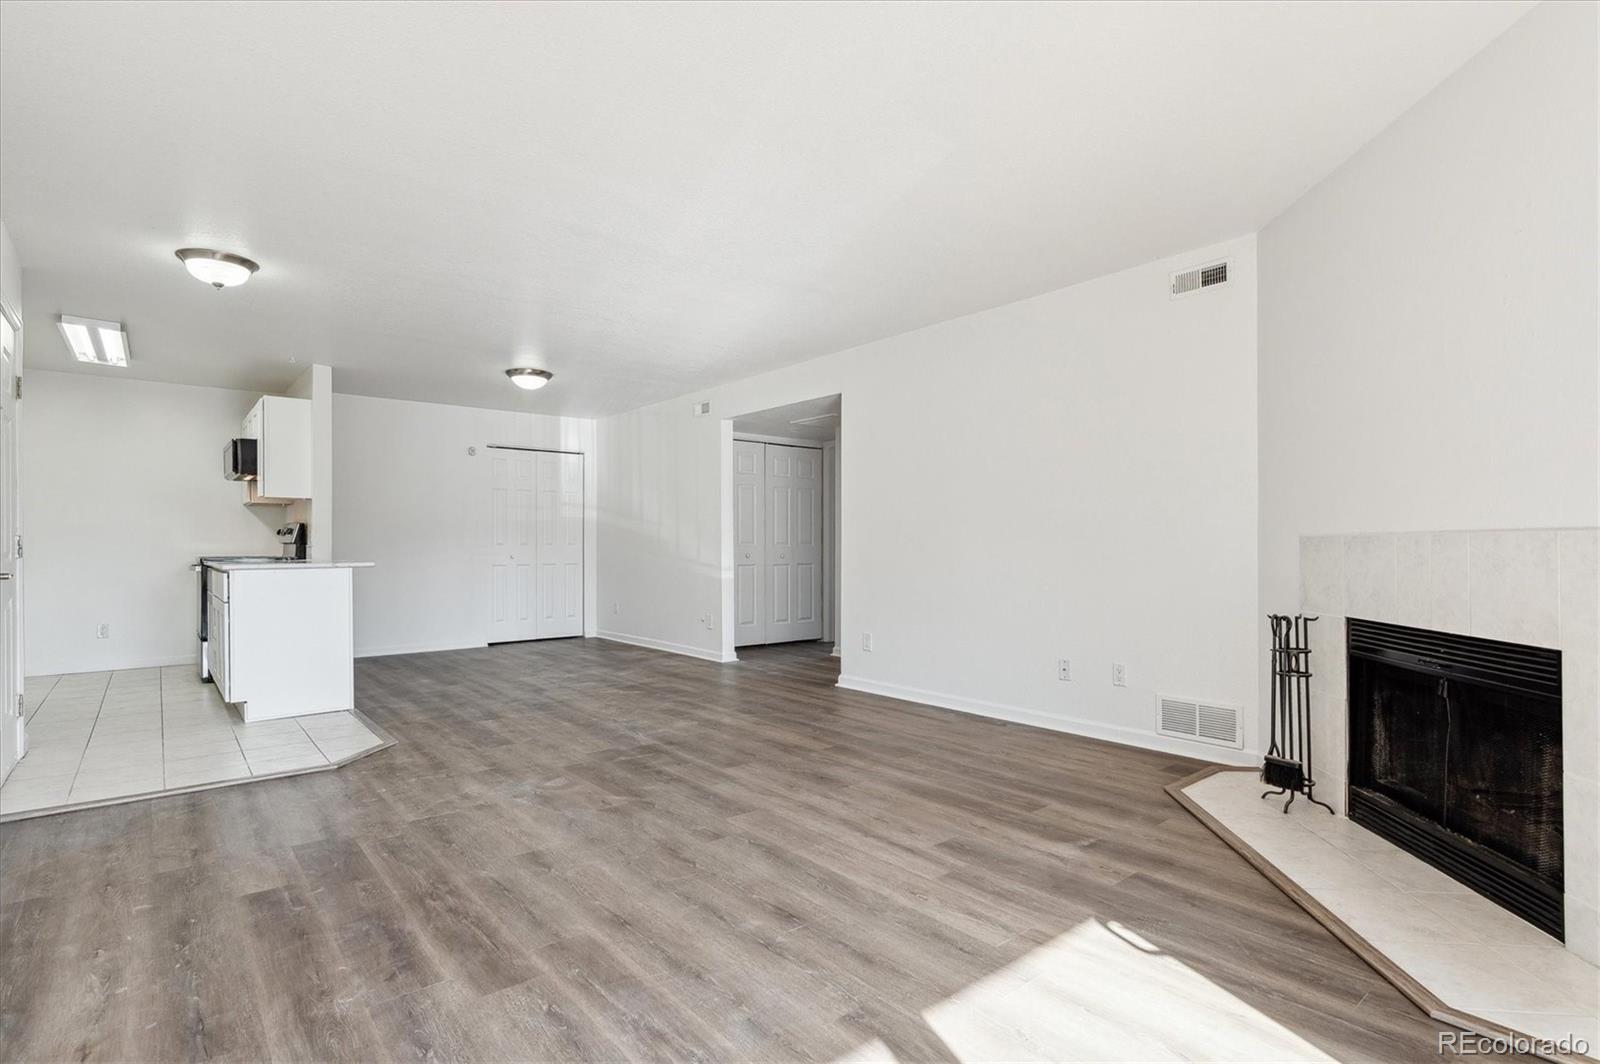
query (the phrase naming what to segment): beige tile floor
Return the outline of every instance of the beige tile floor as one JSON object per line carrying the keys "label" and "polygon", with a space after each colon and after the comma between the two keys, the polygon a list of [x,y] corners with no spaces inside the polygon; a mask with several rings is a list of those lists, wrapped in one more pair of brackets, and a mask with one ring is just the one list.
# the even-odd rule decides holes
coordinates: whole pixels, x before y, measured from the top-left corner
{"label": "beige tile floor", "polygon": [[0,788],[0,817],[113,800],[131,800],[165,792],[297,771],[313,771],[386,744],[349,711],[246,724],[218,695],[214,686],[200,681],[191,665],[136,670],[30,677],[24,682],[29,750]]}
{"label": "beige tile floor", "polygon": [[1450,1006],[1538,1038],[1581,1037],[1591,1049],[1600,1045],[1600,970],[1564,948],[1560,942],[1350,820],[1297,800],[1284,815],[1282,799],[1262,801],[1262,785],[1253,772],[1219,772],[1185,788],[1187,795],[1365,939]]}

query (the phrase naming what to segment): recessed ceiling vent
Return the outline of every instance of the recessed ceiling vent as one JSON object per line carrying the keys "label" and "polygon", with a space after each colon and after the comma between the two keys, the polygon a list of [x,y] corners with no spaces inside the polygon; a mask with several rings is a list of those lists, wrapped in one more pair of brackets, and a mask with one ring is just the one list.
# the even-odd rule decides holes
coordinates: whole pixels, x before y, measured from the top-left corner
{"label": "recessed ceiling vent", "polygon": [[1229,277],[1229,264],[1226,260],[1171,274],[1170,281],[1170,290],[1173,298],[1189,295],[1202,290],[1227,284]]}
{"label": "recessed ceiling vent", "polygon": [[1158,696],[1157,732],[1165,735],[1213,745],[1241,748],[1240,711],[1237,707],[1169,696]]}

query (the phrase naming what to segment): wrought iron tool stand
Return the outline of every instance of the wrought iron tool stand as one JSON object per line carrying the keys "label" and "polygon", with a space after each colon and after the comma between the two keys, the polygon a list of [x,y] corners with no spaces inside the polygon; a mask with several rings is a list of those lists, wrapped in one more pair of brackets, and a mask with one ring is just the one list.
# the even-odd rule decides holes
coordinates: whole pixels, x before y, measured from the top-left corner
{"label": "wrought iron tool stand", "polygon": [[1264,760],[1261,779],[1272,788],[1262,794],[1262,798],[1289,794],[1282,812],[1287,813],[1297,794],[1304,794],[1308,801],[1335,813],[1329,804],[1315,798],[1310,719],[1311,651],[1309,645],[1309,627],[1318,617],[1269,615],[1273,641],[1271,657],[1272,679],[1271,735],[1269,749]]}

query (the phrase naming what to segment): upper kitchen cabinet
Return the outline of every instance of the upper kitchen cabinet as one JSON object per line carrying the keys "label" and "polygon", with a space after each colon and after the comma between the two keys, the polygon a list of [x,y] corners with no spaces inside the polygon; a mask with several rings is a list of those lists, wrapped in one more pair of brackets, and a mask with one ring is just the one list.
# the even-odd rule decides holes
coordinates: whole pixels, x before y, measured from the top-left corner
{"label": "upper kitchen cabinet", "polygon": [[246,504],[281,504],[291,500],[311,498],[313,492],[312,401],[307,399],[267,396],[258,401],[243,421],[241,436],[257,441],[257,475],[255,480],[246,482]]}

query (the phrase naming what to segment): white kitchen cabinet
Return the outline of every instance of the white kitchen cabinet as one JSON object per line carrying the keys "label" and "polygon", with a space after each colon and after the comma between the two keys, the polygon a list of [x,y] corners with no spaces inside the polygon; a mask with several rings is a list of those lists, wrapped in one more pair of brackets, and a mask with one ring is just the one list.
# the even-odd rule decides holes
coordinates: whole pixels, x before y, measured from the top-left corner
{"label": "white kitchen cabinet", "polygon": [[208,642],[206,650],[207,665],[212,679],[225,701],[232,701],[229,694],[229,652],[227,598],[227,573],[208,569],[204,572],[205,590],[208,600],[206,613]]}
{"label": "white kitchen cabinet", "polygon": [[312,400],[272,396],[265,396],[258,401],[246,417],[241,427],[241,438],[257,440],[257,479],[246,482],[246,502],[277,505],[290,500],[309,498],[312,493],[313,470],[312,453]]}
{"label": "white kitchen cabinet", "polygon": [[208,567],[208,660],[212,678],[224,700],[235,705],[245,722],[353,709],[352,565],[344,564],[289,563],[248,565],[224,570]]}
{"label": "white kitchen cabinet", "polygon": [[214,593],[210,598],[208,612],[209,624],[207,657],[211,676],[219,692],[225,701],[234,701],[230,693],[228,664],[229,660],[228,618],[226,602]]}

